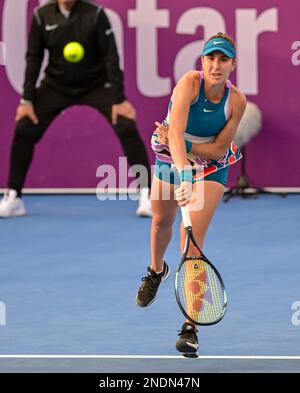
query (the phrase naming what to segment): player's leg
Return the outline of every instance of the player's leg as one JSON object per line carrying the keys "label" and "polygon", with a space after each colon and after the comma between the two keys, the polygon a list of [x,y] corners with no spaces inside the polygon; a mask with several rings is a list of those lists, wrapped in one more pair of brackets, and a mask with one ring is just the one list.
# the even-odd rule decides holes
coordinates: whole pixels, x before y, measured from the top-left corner
{"label": "player's leg", "polygon": [[[189,207],[191,222],[192,222],[193,232],[197,243],[202,250],[204,242],[205,237],[210,223],[216,210],[218,205],[222,198],[225,190],[224,185],[218,182],[214,181],[202,181],[194,184],[194,187],[198,189],[196,193],[196,199],[195,203],[191,203]],[[180,231],[181,235],[181,251],[183,251],[185,240],[185,231],[182,222]],[[196,255],[198,254],[194,247],[191,245],[188,255]]]}
{"label": "player's leg", "polygon": [[153,178],[151,193],[152,212],[153,212],[151,231],[151,252],[152,260],[151,265],[147,269],[148,275],[144,277],[138,291],[136,301],[139,306],[144,307],[148,306],[153,303],[157,295],[158,290],[161,283],[168,278],[170,271],[169,267],[164,260],[164,254],[172,236],[172,226],[176,217],[178,206],[177,202],[174,199],[174,193],[175,185],[161,180],[156,174]]}
{"label": "player's leg", "polygon": [[112,104],[111,89],[100,86],[87,93],[82,99],[82,103],[96,108],[107,120],[113,128],[122,146],[124,153],[128,160],[129,165],[132,169],[136,176],[139,176],[138,180],[140,187],[140,196],[139,205],[137,211],[137,215],[142,216],[151,216],[150,196],[151,176],[150,166],[146,149],[143,141],[137,129],[136,122],[120,115],[117,120],[117,124],[113,125],[111,120]]}
{"label": "player's leg", "polygon": [[0,217],[12,217],[26,214],[25,206],[21,198],[22,190],[33,156],[36,143],[41,139],[52,120],[67,106],[71,104],[71,100],[57,93],[45,86],[41,86],[37,91],[34,103],[34,109],[39,121],[38,124],[34,124],[30,119],[26,117],[21,119],[16,125],[14,137],[11,149],[8,185],[8,190],[0,204]]}
{"label": "player's leg", "polygon": [[152,184],[151,199],[152,209],[153,215],[151,229],[151,248],[152,262],[151,267],[154,272],[161,272],[163,269],[163,260],[166,249],[172,237],[172,227],[177,214],[178,206],[177,202],[174,198],[175,185],[162,181],[155,176],[154,176]]}
{"label": "player's leg", "polygon": [[128,160],[129,165],[135,176],[139,176],[140,195],[139,204],[136,213],[139,216],[151,216],[150,194],[151,180],[150,166],[149,164],[148,157],[144,143],[138,131],[135,121],[119,116],[118,119],[117,124],[113,126],[122,146],[124,152]]}
{"label": "player's leg", "polygon": [[[224,193],[224,183],[217,181],[203,181],[194,184],[197,189],[195,193],[197,199],[191,203],[189,207],[191,220],[193,229],[193,233],[200,248],[202,249],[208,228],[219,203]],[[198,348],[198,339],[197,335],[198,331],[195,325],[186,319],[179,333],[179,338],[176,343],[176,349],[188,356],[197,356]],[[181,251],[183,251],[185,240],[185,233],[183,225],[181,223]],[[189,254],[191,256],[199,254],[194,247],[190,247]]]}

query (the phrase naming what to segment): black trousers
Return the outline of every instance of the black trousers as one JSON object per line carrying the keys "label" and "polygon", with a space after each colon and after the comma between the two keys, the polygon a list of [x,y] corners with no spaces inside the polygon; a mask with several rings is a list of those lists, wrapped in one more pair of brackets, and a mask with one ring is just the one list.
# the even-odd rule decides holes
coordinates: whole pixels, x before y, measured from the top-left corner
{"label": "black trousers", "polygon": [[23,118],[17,124],[15,132],[11,151],[8,187],[17,191],[19,196],[20,195],[32,160],[36,143],[39,142],[50,124],[60,112],[72,105],[88,105],[95,108],[107,119],[114,129],[119,139],[130,166],[137,165],[143,165],[147,170],[148,174],[147,178],[140,176],[139,182],[142,187],[150,187],[151,177],[149,163],[145,146],[138,132],[135,122],[119,115],[116,126],[111,124],[111,117],[112,101],[110,88],[99,86],[80,96],[68,96],[61,93],[44,84],[42,84],[37,90],[34,106],[36,114],[39,120],[37,125],[33,124],[29,118]]}

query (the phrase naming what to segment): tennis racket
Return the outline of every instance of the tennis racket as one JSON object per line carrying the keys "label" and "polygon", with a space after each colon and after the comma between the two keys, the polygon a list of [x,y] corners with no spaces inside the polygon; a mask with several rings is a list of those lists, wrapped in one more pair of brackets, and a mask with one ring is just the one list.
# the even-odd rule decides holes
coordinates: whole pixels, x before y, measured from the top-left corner
{"label": "tennis racket", "polygon": [[[205,256],[197,244],[193,234],[189,211],[187,207],[182,207],[181,210],[185,232],[185,244],[183,254],[178,267],[175,277],[175,293],[177,302],[182,312],[188,320],[197,325],[212,325],[221,321],[225,314],[227,306],[227,297],[224,284],[220,274],[210,261]],[[187,255],[191,241],[199,252],[199,256],[188,257]]]}

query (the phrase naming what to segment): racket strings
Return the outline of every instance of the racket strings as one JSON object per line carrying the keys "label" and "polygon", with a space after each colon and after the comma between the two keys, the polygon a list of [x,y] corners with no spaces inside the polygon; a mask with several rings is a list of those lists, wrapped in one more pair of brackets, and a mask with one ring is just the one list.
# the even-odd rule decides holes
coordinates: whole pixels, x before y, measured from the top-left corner
{"label": "racket strings", "polygon": [[200,258],[192,258],[186,260],[178,273],[177,290],[180,302],[186,313],[190,318],[197,323],[204,324],[208,324],[216,322],[222,317],[224,310],[225,297],[223,288],[217,275],[213,268],[205,261]]}

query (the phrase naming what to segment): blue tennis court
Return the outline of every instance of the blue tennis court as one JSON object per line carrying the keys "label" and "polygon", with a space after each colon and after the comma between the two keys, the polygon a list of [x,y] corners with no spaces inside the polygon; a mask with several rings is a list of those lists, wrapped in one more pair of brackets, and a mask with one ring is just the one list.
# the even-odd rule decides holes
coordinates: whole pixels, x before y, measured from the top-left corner
{"label": "blue tennis court", "polygon": [[38,359],[0,359],[0,370],[5,371],[27,370],[52,371],[56,369],[65,371],[142,372],[189,372],[238,370],[242,371],[261,370],[277,372],[281,370],[300,371],[300,359],[255,359],[223,358],[243,356],[251,357],[299,356],[299,340],[300,326],[292,322],[292,304],[300,299],[299,287],[300,275],[299,263],[300,196],[294,194],[284,198],[276,196],[261,196],[256,199],[234,199],[227,203],[221,203],[210,227],[204,250],[220,271],[227,287],[229,302],[227,313],[223,321],[217,325],[199,329],[200,358],[193,360],[181,358],[175,348],[177,332],[183,321],[174,296],[173,282],[179,255],[179,214],[174,229],[174,235],[166,256],[172,271],[171,276],[161,288],[156,302],[144,310],[135,305],[136,292],[150,259],[150,220],[136,218],[134,201],[100,201],[94,196],[75,196],[24,196],[30,215],[16,219],[4,219],[0,221],[1,273],[0,299],[5,316],[0,327],[1,355],[80,355],[86,358]]}

